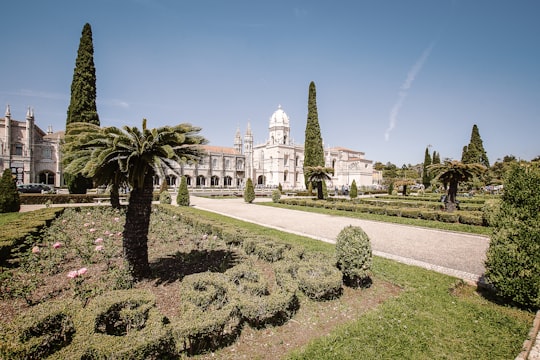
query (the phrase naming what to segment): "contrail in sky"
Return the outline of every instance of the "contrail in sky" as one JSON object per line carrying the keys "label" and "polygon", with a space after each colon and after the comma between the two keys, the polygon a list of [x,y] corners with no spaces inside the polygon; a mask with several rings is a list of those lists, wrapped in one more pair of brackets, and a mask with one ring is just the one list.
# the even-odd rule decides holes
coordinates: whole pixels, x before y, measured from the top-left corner
{"label": "contrail in sky", "polygon": [[426,48],[420,57],[412,67],[409,71],[406,79],[400,88],[397,101],[392,108],[390,112],[389,121],[389,126],[384,135],[386,140],[388,142],[390,133],[395,127],[400,110],[404,103],[407,96],[408,92],[417,76],[423,67],[433,48],[436,43],[432,43],[428,48]]}

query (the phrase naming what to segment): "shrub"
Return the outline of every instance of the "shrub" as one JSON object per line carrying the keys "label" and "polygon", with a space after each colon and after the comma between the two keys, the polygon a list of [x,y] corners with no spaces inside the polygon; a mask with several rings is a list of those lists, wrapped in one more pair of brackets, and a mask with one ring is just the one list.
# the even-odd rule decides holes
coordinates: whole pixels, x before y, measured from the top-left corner
{"label": "shrub", "polygon": [[281,197],[281,191],[278,189],[274,190],[273,189],[272,196],[272,201],[275,203],[279,203],[279,201]]}
{"label": "shrub", "polygon": [[252,203],[255,199],[255,193],[253,183],[251,179],[252,178],[248,178],[246,184],[246,186],[244,192],[244,201],[248,203]]}
{"label": "shrub", "polygon": [[358,191],[357,186],[355,180],[353,180],[351,186],[350,190],[350,194],[349,194],[351,199],[353,199],[357,198],[358,194]]}
{"label": "shrub", "polygon": [[73,321],[68,310],[69,306],[64,302],[48,302],[36,306],[26,313],[20,316],[13,322],[3,329],[5,341],[0,342],[0,357],[7,359],[37,359],[47,357],[71,343],[75,330]]}
{"label": "shrub", "polygon": [[189,206],[190,204],[190,200],[189,193],[187,185],[187,181],[185,176],[182,176],[181,179],[180,187],[179,187],[176,201],[178,206]]}
{"label": "shrub", "polygon": [[482,215],[476,212],[470,213],[472,212],[460,212],[459,217],[459,222],[463,224],[473,225],[478,226],[482,226],[484,222]]}
{"label": "shrub", "polygon": [[372,250],[370,240],[366,233],[360,227],[348,226],[341,230],[336,239],[336,260],[337,266],[343,273],[344,282],[348,285],[355,286],[360,286],[364,284],[369,280],[372,263]]}
{"label": "shrub", "polygon": [[488,199],[490,200],[486,200],[482,209],[483,214],[482,216],[484,225],[488,226],[492,226],[495,224],[496,220],[499,215],[498,212],[500,205],[500,200],[498,199]]}
{"label": "shrub", "polygon": [[494,221],[494,230],[487,253],[486,268],[486,279],[493,284],[498,295],[518,305],[529,308],[540,308],[540,191],[540,168],[520,166],[516,165],[508,173],[504,185],[504,191],[498,217]]}
{"label": "shrub", "polygon": [[13,175],[10,169],[8,168],[4,170],[4,171],[0,180],[0,213],[17,212],[20,210],[20,200],[19,195]]}
{"label": "shrub", "polygon": [[338,297],[342,294],[343,275],[328,259],[326,256],[322,255],[312,255],[311,257],[300,262],[296,276],[299,289],[307,296],[311,299],[317,301],[334,299]]}
{"label": "shrub", "polygon": [[159,203],[162,204],[171,204],[171,196],[167,189],[165,190],[160,193],[159,199]]}

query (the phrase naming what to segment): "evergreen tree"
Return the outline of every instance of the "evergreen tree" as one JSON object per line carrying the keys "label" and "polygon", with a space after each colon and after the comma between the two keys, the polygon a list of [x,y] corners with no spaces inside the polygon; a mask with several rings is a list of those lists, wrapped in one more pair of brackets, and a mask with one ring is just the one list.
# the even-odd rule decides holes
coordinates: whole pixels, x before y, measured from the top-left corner
{"label": "evergreen tree", "polygon": [[430,183],[432,179],[432,177],[427,170],[428,166],[432,165],[432,159],[430,155],[428,147],[426,147],[425,154],[424,162],[423,165],[422,182],[425,188],[427,189],[430,185]]}
{"label": "evergreen tree", "polygon": [[[69,130],[68,124],[80,122],[89,123],[100,126],[100,123],[96,105],[96,74],[93,56],[94,52],[92,36],[92,32],[90,24],[86,23],[83,28],[77,55],[71,87],[71,98],[67,113],[66,128],[67,133]],[[79,194],[85,194],[87,190],[93,186],[92,180],[79,173],[65,173],[65,179],[70,193]]]}
{"label": "evergreen tree", "polygon": [[71,87],[71,98],[67,114],[67,120],[66,124],[77,122],[91,123],[99,126],[100,123],[96,105],[96,74],[93,56],[94,52],[92,36],[92,32],[90,24],[86,23],[83,28],[77,55]]}
{"label": "evergreen tree", "polygon": [[483,146],[483,142],[480,136],[478,128],[476,124],[474,124],[472,130],[469,145],[463,148],[462,159],[462,163],[467,164],[478,163],[483,165],[487,168],[490,167],[488,158],[485,150]]}
{"label": "evergreen tree", "polygon": [[185,176],[182,176],[180,186],[178,192],[176,202],[177,200],[177,205],[182,206],[189,206],[190,204],[190,200],[188,188],[187,184],[187,180]]}
{"label": "evergreen tree", "polygon": [[0,180],[0,213],[18,212],[20,209],[20,199],[15,180],[11,171],[8,167],[4,171]]}
{"label": "evergreen tree", "polygon": [[308,187],[309,176],[306,172],[306,168],[313,167],[324,167],[324,151],[320,128],[318,118],[316,99],[316,89],[315,84],[312,80],[309,87],[308,104],[308,111],[307,122],[305,132],[304,157],[304,174],[306,187]]}
{"label": "evergreen tree", "polygon": [[244,198],[245,202],[250,203],[252,203],[255,199],[255,193],[253,183],[251,179],[252,178],[248,178],[246,184],[246,186],[244,192]]}
{"label": "evergreen tree", "polygon": [[540,246],[540,195],[538,191],[540,184],[540,167],[533,165],[522,165],[515,163],[505,177],[504,190],[500,207],[493,218],[494,222],[494,229],[487,252],[486,269],[486,278],[493,286],[498,295],[514,303],[524,307],[538,309],[540,308],[540,254],[538,250]]}
{"label": "evergreen tree", "polygon": [[440,154],[438,152],[434,151],[433,153],[432,160],[432,164],[440,164],[441,162],[440,158]]}
{"label": "evergreen tree", "polygon": [[357,198],[358,194],[357,184],[356,183],[354,179],[353,179],[350,190],[350,198],[353,199]]}

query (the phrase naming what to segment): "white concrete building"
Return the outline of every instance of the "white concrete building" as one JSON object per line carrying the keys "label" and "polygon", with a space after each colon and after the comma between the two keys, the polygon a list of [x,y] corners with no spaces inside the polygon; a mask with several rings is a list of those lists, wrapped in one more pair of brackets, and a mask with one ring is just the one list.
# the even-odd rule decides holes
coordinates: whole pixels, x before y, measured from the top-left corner
{"label": "white concrete building", "polygon": [[18,121],[11,118],[11,113],[9,105],[7,105],[4,118],[0,118],[0,171],[3,172],[6,168],[10,168],[12,172],[17,178],[17,183],[40,183],[58,186],[62,185],[62,176],[60,150],[60,141],[63,136],[63,132],[59,132],[53,133],[50,126],[46,133],[36,125],[33,110],[29,108],[27,112],[25,121]]}
{"label": "white concrete building", "polygon": [[[187,177],[188,187],[211,188],[243,187],[247,178],[251,178],[254,184],[260,187],[276,187],[281,185],[284,190],[305,189],[303,168],[304,156],[304,145],[294,143],[290,135],[291,126],[289,118],[280,105],[269,119],[268,133],[265,142],[256,145],[249,122],[243,138],[239,128],[236,132],[232,147],[204,145],[206,155],[198,165],[182,165],[176,172]],[[46,133],[36,125],[33,111],[29,108],[25,121],[12,120],[9,106],[7,106],[5,117],[0,119],[0,171],[10,167],[20,183],[43,183],[60,187],[64,185],[61,164],[60,142],[64,135],[63,131],[53,133],[50,126]],[[354,179],[358,187],[363,186],[371,186],[374,182],[373,161],[364,158],[365,153],[341,147],[324,148],[325,166],[334,168],[334,175],[327,185],[328,189],[349,187]],[[178,174],[168,172],[163,180],[157,177],[154,182],[156,188],[165,180],[171,188],[179,185]]]}

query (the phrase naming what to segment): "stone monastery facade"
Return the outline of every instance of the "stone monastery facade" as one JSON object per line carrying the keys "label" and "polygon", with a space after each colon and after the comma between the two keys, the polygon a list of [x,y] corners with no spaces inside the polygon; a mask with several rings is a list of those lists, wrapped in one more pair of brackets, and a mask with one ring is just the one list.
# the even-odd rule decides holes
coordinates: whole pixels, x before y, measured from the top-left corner
{"label": "stone monastery facade", "polygon": [[[303,168],[304,156],[304,146],[293,142],[290,135],[290,120],[280,105],[270,118],[268,138],[261,144],[254,144],[253,135],[249,122],[243,138],[238,128],[235,135],[233,147],[226,147],[205,145],[206,156],[197,164],[190,165],[184,164],[174,172],[167,173],[164,179],[155,178],[154,184],[159,187],[164,180],[171,187],[175,188],[179,185],[178,174],[185,176],[189,187],[211,188],[242,188],[249,177],[259,187],[276,187],[281,185],[284,190],[305,189]],[[11,119],[11,113],[8,105],[4,118],[0,118],[0,171],[10,168],[17,177],[17,183],[43,183],[60,187],[64,185],[61,164],[60,142],[64,135],[63,131],[53,133],[51,126],[46,133],[35,125],[33,110],[29,109],[24,122]],[[325,166],[334,168],[334,175],[327,185],[329,189],[348,187],[354,179],[358,187],[373,185],[373,161],[364,158],[365,153],[340,147],[325,148]]]}

